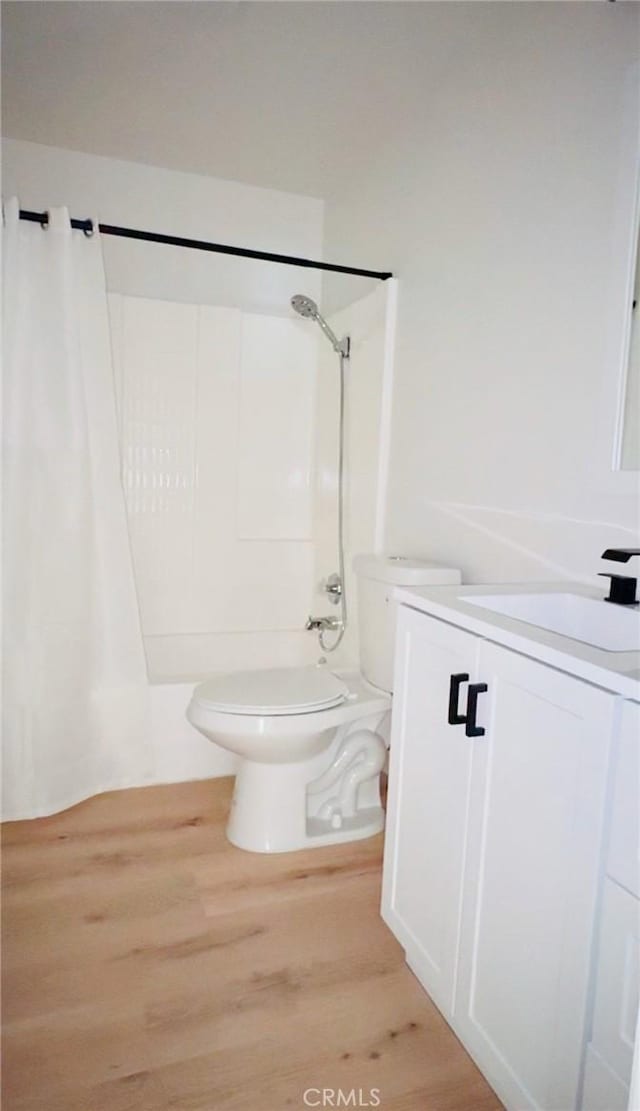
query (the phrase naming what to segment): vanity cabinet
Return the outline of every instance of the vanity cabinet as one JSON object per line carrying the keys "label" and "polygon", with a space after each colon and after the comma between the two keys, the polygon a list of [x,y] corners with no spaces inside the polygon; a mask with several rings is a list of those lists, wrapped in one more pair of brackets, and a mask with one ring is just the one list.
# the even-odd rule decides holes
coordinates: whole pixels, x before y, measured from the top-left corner
{"label": "vanity cabinet", "polygon": [[613,694],[461,628],[403,605],[399,609],[382,908],[383,917],[405,948],[408,963],[508,1108],[572,1109],[577,1105],[587,1024],[594,923],[600,883],[609,752],[617,698]]}

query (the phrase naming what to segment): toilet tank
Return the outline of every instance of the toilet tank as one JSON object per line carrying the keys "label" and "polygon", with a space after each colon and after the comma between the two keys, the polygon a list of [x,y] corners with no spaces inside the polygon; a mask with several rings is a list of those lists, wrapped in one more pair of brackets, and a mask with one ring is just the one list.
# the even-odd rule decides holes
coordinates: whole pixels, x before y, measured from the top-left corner
{"label": "toilet tank", "polygon": [[461,574],[459,570],[414,557],[362,554],[355,557],[353,563],[358,585],[358,613],[361,673],[366,680],[379,689],[392,692],[397,602],[395,598],[396,587],[452,585],[461,583]]}

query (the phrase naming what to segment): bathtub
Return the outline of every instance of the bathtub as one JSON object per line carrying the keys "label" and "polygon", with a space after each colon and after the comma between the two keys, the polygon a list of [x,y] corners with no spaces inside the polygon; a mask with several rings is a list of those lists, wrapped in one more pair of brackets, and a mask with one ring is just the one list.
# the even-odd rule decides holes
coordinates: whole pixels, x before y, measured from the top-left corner
{"label": "bathtub", "polygon": [[236,757],[208,740],[190,725],[185,716],[185,712],[195,685],[205,677],[201,675],[188,679],[150,679],[149,693],[152,775],[151,783],[169,783],[231,775],[235,773]]}

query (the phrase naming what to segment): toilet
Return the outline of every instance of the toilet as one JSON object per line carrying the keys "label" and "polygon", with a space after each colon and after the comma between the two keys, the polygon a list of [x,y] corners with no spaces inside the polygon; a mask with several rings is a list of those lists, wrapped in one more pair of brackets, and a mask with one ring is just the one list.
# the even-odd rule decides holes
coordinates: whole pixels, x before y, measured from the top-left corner
{"label": "toilet", "polygon": [[360,671],[332,671],[327,662],[305,667],[258,670],[218,674],[196,687],[187,710],[187,718],[205,737],[240,757],[227,829],[228,839],[238,847],[252,852],[277,853],[370,837],[385,826],[380,797],[380,773],[386,762],[390,717],[396,608],[394,587],[459,584],[461,572],[422,560],[399,556],[359,555],[353,561],[357,577],[360,645]]}

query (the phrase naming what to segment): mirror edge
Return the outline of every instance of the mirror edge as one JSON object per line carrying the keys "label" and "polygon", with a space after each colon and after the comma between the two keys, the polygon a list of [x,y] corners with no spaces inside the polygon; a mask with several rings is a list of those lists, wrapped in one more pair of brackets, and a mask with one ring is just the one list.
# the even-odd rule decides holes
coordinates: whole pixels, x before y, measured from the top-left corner
{"label": "mirror edge", "polygon": [[[625,409],[627,390],[632,322],[632,307],[637,266],[640,266],[640,114],[638,110],[640,83],[640,62],[632,67],[628,80],[629,102],[634,105],[636,118],[630,129],[635,162],[631,187],[626,182],[626,189],[620,184],[618,191],[619,200],[624,201],[624,193],[631,192],[631,232],[629,236],[628,203],[619,205],[617,223],[627,225],[617,229],[616,242],[621,245],[624,262],[621,286],[623,290],[618,348],[616,357],[617,375],[616,406],[611,466],[613,471],[622,471]],[[627,219],[622,214],[620,208],[627,210]]]}

